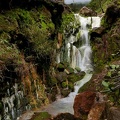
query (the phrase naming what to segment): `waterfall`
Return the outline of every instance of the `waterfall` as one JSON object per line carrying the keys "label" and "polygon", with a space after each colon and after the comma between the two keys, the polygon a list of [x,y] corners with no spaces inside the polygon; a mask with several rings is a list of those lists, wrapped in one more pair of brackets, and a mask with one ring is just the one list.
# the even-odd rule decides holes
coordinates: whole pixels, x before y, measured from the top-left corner
{"label": "waterfall", "polygon": [[[58,52],[57,59],[58,64],[60,62],[64,62],[64,61],[68,62],[71,66],[73,68],[79,67],[82,70],[80,71],[85,71],[86,73],[92,71],[93,71],[93,69],[91,59],[92,52],[89,39],[89,30],[94,28],[95,27],[100,27],[100,22],[101,18],[99,17],[82,17],[78,14],[75,14],[75,18],[77,21],[78,23],[78,20],[81,26],[77,34],[76,35],[72,34],[70,36],[67,40],[65,40],[66,43],[65,44],[61,50],[59,54]],[[78,38],[78,35],[80,35],[80,38]],[[76,43],[77,45],[74,44]]]}
{"label": "waterfall", "polygon": [[[74,114],[73,107],[74,99],[78,92],[79,88],[83,86],[84,84],[90,80],[92,76],[91,71],[93,71],[92,63],[91,58],[92,52],[89,39],[89,30],[95,27],[99,27],[100,25],[100,17],[82,17],[78,14],[75,14],[75,19],[80,22],[81,26],[77,34],[75,35],[71,33],[70,37],[69,38],[65,40],[65,44],[61,50],[58,54],[57,57],[57,63],[67,61],[71,66],[73,68],[79,67],[81,70],[86,72],[86,74],[83,79],[75,83],[74,90],[74,92],[71,92],[68,97],[60,99],[59,99],[51,104],[49,106],[45,107],[43,111],[47,111],[48,112],[54,116],[58,114],[59,113],[64,113],[68,112],[69,113]],[[77,36],[80,35],[80,37]]]}

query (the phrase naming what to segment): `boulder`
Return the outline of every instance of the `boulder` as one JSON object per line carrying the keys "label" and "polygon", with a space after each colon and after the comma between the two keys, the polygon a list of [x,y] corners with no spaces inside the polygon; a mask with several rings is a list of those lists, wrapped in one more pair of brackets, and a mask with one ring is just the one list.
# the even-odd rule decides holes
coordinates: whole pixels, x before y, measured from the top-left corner
{"label": "boulder", "polygon": [[74,109],[74,113],[75,117],[83,118],[82,117],[83,115],[87,115],[89,112],[94,103],[96,95],[96,93],[91,91],[85,91],[85,92],[78,94],[75,98],[73,107]]}
{"label": "boulder", "polygon": [[52,119],[50,120],[82,120],[79,118],[75,118],[74,115],[73,115],[69,113],[62,113],[58,115]]}
{"label": "boulder", "polygon": [[109,110],[108,120],[120,120],[120,108],[115,107],[111,107]]}
{"label": "boulder", "polygon": [[88,115],[88,119],[86,120],[100,120],[104,118],[101,118],[105,115],[103,115],[105,110],[105,102],[102,103],[97,103],[94,105],[92,107]]}
{"label": "boulder", "polygon": [[85,6],[81,8],[79,13],[85,16],[96,16],[97,14],[97,13],[90,9]]}

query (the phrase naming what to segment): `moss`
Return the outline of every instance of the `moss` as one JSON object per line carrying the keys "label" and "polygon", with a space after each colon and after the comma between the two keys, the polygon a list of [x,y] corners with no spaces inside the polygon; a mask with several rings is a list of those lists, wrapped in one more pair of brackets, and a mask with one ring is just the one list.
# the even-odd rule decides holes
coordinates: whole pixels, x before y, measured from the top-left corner
{"label": "moss", "polygon": [[15,47],[17,46],[12,45],[7,41],[9,40],[3,39],[1,37],[0,42],[0,60],[4,61],[6,63],[12,62],[12,61],[17,64],[17,63],[21,63],[18,61],[21,61],[20,54],[17,48]]}
{"label": "moss", "polygon": [[84,75],[81,75],[73,73],[73,74],[68,75],[68,81],[74,83],[79,80],[83,78]]}
{"label": "moss", "polygon": [[[94,10],[95,11],[99,12],[97,13],[101,13],[104,11],[105,12],[108,6],[114,2],[116,0],[100,0],[102,1],[96,0],[91,0],[91,1],[87,6]],[[102,7],[102,8],[101,9],[101,7]],[[103,11],[102,10],[103,8]]]}
{"label": "moss", "polygon": [[57,83],[57,79],[53,77],[50,79],[50,83],[48,83],[52,86],[56,85]]}
{"label": "moss", "polygon": [[72,90],[67,89],[63,89],[61,92],[61,94],[65,97],[67,97],[71,91]]}
{"label": "moss", "polygon": [[68,83],[68,87],[72,92],[74,89],[74,84],[71,82]]}
{"label": "moss", "polygon": [[91,81],[88,82],[81,87],[78,92],[79,93],[83,92],[87,90],[88,90],[89,87],[91,83],[89,82]]}
{"label": "moss", "polygon": [[72,13],[65,13],[63,14],[62,15],[62,24],[60,30],[59,28],[59,32],[63,32],[63,31],[68,29],[69,26],[68,25],[72,22],[74,21],[74,14]]}
{"label": "moss", "polygon": [[69,74],[73,74],[74,73],[74,69],[68,66],[66,69],[67,70]]}
{"label": "moss", "polygon": [[63,72],[65,67],[64,64],[60,63],[57,65],[57,67],[58,71]]}
{"label": "moss", "polygon": [[67,80],[66,82],[62,82],[62,88],[67,88],[68,84]]}

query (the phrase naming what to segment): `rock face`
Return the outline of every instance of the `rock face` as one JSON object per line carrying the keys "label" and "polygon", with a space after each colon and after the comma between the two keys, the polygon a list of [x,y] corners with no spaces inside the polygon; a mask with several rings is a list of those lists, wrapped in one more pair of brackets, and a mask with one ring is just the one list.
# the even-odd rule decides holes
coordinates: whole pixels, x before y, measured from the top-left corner
{"label": "rock face", "polygon": [[119,22],[120,14],[119,16],[120,11],[118,10],[120,10],[119,6],[113,5],[111,6],[109,6],[106,11],[105,16],[102,18],[101,27],[96,29],[96,30],[94,29],[91,33],[91,43],[93,52],[94,60],[95,67],[100,70],[103,65],[107,62],[112,60],[113,58],[115,59],[119,59],[120,54],[119,50],[120,46],[120,35],[119,37],[120,30],[119,25],[120,27],[120,20]]}
{"label": "rock face", "polygon": [[120,120],[120,108],[112,107],[111,107],[109,111],[109,115],[108,120]]}
{"label": "rock face", "polygon": [[96,16],[97,14],[97,13],[90,9],[84,6],[85,7],[81,8],[79,13],[85,16]]}
{"label": "rock face", "polygon": [[73,115],[69,113],[62,113],[58,115],[53,119],[50,120],[82,120],[79,118],[75,118],[74,115]]}
{"label": "rock face", "polygon": [[93,104],[94,104],[96,93],[89,91],[91,92],[87,91],[82,93],[81,93],[76,96],[75,99],[73,109],[74,107],[74,113],[75,117],[80,117],[81,119],[82,115],[87,115],[89,112]]}

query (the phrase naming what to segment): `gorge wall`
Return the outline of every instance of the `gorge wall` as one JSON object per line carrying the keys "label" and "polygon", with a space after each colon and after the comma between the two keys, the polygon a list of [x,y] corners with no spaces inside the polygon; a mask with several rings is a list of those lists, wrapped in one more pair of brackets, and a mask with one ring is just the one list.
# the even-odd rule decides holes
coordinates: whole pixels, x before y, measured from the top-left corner
{"label": "gorge wall", "polygon": [[[57,90],[56,79],[53,74],[54,74],[54,67],[56,66],[55,62],[56,58],[55,59],[56,54],[57,42],[61,43],[62,39],[61,37],[63,30],[63,24],[69,23],[72,19],[72,14],[67,6],[62,3],[53,2],[48,0],[41,0],[33,1],[35,0],[25,1],[16,1],[14,0],[10,1],[6,0],[0,2],[0,86],[1,84],[0,91],[0,118],[5,120],[10,119],[14,120],[18,116],[26,109],[37,108],[45,105],[49,103],[48,94]],[[63,18],[69,13],[67,21]],[[55,90],[50,90],[51,87],[55,86]],[[50,100],[55,100],[55,98],[50,98]],[[56,92],[53,94],[57,94]],[[47,87],[46,89],[45,84]]]}
{"label": "gorge wall", "polygon": [[119,2],[112,2],[109,5],[106,9],[106,11],[102,19],[101,23],[101,27],[99,28],[94,29],[91,33],[91,43],[93,47],[92,46],[94,59],[94,64],[96,67],[97,68],[103,67],[105,64],[109,64],[112,61],[119,60],[120,54],[120,49],[119,51],[120,45],[120,38],[119,34],[120,30],[119,28],[120,22],[120,6]]}
{"label": "gorge wall", "polygon": [[[18,116],[24,111],[28,109],[36,108],[41,107],[51,102],[56,100],[59,95],[63,97],[67,96],[74,88],[74,83],[82,77],[84,76],[84,73],[79,73],[81,74],[74,73],[74,69],[71,68],[68,63],[64,62],[60,63],[56,63],[56,55],[60,52],[60,48],[64,46],[65,41],[65,37],[70,37],[71,32],[74,36],[78,30],[80,23],[75,25],[72,23],[74,20],[74,16],[70,9],[67,6],[60,2],[60,3],[48,0],[23,0],[19,1],[13,0],[1,0],[0,5],[0,86],[0,118],[7,120],[14,120]],[[96,28],[90,32],[91,38],[91,42],[93,53],[94,68],[99,74],[104,67],[106,65],[114,61],[118,61],[120,57],[120,34],[120,5],[119,1],[113,1],[107,0],[106,2],[102,0],[102,3],[106,3],[103,6],[108,3],[113,3],[107,8],[103,9],[105,13],[100,28]],[[117,70],[117,75],[120,74],[119,71],[120,67],[114,66],[115,70]],[[91,1],[94,2],[94,0]],[[77,36],[80,37],[80,35]]]}

